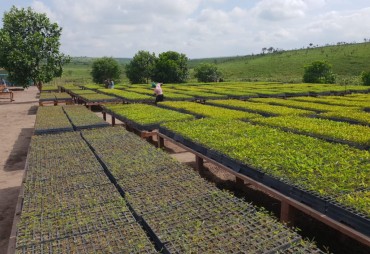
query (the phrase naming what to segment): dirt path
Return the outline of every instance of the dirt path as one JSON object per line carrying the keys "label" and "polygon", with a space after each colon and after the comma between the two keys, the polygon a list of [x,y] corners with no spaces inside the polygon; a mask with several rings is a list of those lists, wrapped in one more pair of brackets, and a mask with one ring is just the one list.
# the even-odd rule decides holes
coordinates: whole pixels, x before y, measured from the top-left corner
{"label": "dirt path", "polygon": [[14,91],[14,101],[10,103],[8,100],[0,99],[0,254],[6,253],[10,234],[17,200],[23,176],[28,148],[33,131],[38,102],[37,95],[38,91],[36,87],[31,87],[23,91]]}

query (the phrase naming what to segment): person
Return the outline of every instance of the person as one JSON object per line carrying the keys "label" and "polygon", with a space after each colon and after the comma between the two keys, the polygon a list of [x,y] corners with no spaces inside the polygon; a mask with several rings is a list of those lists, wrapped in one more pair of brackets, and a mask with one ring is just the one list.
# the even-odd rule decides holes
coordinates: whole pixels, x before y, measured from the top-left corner
{"label": "person", "polygon": [[163,101],[164,99],[164,97],[162,89],[162,83],[157,83],[156,87],[154,89],[154,94],[156,97],[155,101],[155,105],[157,105],[157,103]]}
{"label": "person", "polygon": [[152,82],[151,85],[152,88],[155,88],[156,87],[156,83],[154,82]]}
{"label": "person", "polygon": [[112,80],[110,80],[110,88],[113,89],[114,89],[114,81]]}
{"label": "person", "polygon": [[105,88],[109,88],[109,81],[110,80],[106,79],[104,81],[104,86]]}
{"label": "person", "polygon": [[5,80],[2,85],[1,83],[2,92],[10,92],[7,86]]}

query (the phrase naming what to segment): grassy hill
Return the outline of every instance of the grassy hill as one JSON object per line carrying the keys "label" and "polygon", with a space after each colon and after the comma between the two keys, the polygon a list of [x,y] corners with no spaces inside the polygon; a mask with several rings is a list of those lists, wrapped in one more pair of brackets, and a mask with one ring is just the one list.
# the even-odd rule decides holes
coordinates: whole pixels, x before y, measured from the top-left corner
{"label": "grassy hill", "polygon": [[[370,70],[370,43],[360,43],[358,44],[350,44],[331,46],[320,47],[295,50],[241,57],[215,58],[204,59],[203,61],[216,63],[218,67],[224,74],[225,80],[232,81],[272,81],[295,82],[301,82],[305,65],[317,60],[323,60],[329,62],[333,68],[333,72],[338,76],[337,81],[340,83],[348,82],[353,83],[359,82],[358,77],[363,70]],[[191,60],[189,66],[194,66],[202,62],[202,58],[195,60]]]}
{"label": "grassy hill", "polygon": [[[282,51],[271,53],[243,56],[213,58],[195,59],[191,59],[188,64],[190,69],[190,81],[196,81],[191,72],[194,67],[203,62],[208,62],[217,64],[218,68],[223,72],[225,81],[273,81],[301,83],[305,65],[317,60],[324,60],[330,63],[333,67],[333,71],[337,76],[337,83],[342,84],[346,83],[355,84],[359,83],[359,74],[365,70],[370,71],[370,42],[366,43],[346,44],[329,46],[317,47],[296,50]],[[65,66],[63,77],[54,82],[61,82],[86,83],[91,82],[91,76],[90,74],[92,62],[97,58],[81,57],[73,57],[71,63]],[[122,66],[131,60],[128,58],[115,58]],[[127,78],[123,75],[122,82],[128,82]]]}

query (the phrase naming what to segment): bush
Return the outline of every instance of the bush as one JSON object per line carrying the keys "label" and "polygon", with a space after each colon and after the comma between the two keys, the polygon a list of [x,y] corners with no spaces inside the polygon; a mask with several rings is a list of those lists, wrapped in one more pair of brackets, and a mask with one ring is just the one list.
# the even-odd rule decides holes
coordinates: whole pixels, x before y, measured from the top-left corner
{"label": "bush", "polygon": [[195,69],[195,73],[194,75],[198,80],[198,82],[217,82],[221,77],[221,72],[219,71],[218,70],[216,65],[208,63],[201,63],[203,64],[199,64]]}
{"label": "bush", "polygon": [[110,57],[104,57],[98,59],[93,62],[91,74],[94,82],[102,84],[104,80],[109,79],[118,80],[120,77],[121,71],[120,66],[116,60]]}
{"label": "bush", "polygon": [[185,54],[181,54],[177,52],[171,51],[166,51],[168,52],[161,53],[157,59],[153,72],[152,80],[159,81],[165,83],[183,83],[187,81],[188,75],[188,69],[187,62],[188,64],[188,59]]}
{"label": "bush", "polygon": [[361,75],[361,78],[363,85],[368,86],[370,86],[370,71],[365,72],[364,70]]}
{"label": "bush", "polygon": [[310,64],[305,66],[304,69],[303,82],[308,83],[315,83],[330,84],[334,84],[335,82],[335,76],[332,72],[331,70],[331,66],[329,63],[322,61],[315,61]]}

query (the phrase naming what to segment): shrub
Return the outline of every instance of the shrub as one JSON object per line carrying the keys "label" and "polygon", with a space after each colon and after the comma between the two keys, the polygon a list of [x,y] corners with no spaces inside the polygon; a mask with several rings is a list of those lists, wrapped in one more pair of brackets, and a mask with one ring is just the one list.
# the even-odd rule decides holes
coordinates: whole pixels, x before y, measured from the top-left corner
{"label": "shrub", "polygon": [[361,78],[363,85],[370,86],[370,71],[365,72],[364,70],[361,75]]}
{"label": "shrub", "polygon": [[331,84],[335,83],[335,75],[332,73],[331,69],[331,65],[329,63],[322,61],[315,61],[310,64],[305,66],[304,69],[303,82],[308,83],[324,83]]}

